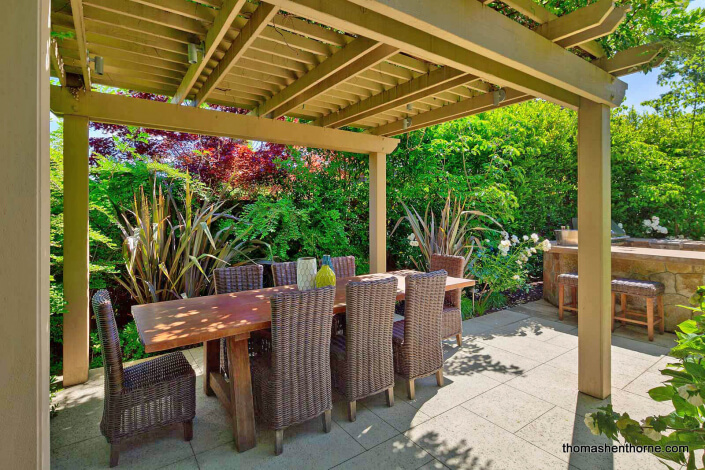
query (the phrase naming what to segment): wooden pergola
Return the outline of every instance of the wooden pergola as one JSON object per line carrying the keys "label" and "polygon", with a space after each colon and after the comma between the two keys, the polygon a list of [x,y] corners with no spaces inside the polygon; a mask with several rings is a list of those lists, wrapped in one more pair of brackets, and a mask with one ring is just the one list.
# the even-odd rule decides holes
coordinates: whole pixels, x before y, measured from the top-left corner
{"label": "wooden pergola", "polygon": [[[580,253],[579,386],[582,392],[602,399],[610,394],[610,109],[622,103],[627,85],[617,78],[663,60],[659,44],[641,46],[608,57],[596,39],[614,32],[629,8],[601,0],[559,18],[532,0],[446,0],[441,3],[421,0],[9,0],[4,4],[3,30],[13,51],[12,74],[2,74],[4,128],[0,130],[5,148],[13,157],[0,177],[1,199],[21,202],[7,210],[2,236],[2,254],[31,261],[32,268],[0,274],[3,296],[12,313],[7,333],[34,339],[23,346],[32,356],[23,364],[36,374],[11,390],[33,390],[36,421],[35,434],[25,439],[36,446],[26,452],[38,466],[47,465],[46,381],[48,374],[48,108],[64,118],[64,178],[65,203],[64,286],[68,310],[64,317],[64,385],[79,384],[88,378],[88,122],[95,121],[369,154],[370,171],[370,259],[372,273],[386,270],[386,157],[398,144],[391,136],[539,97],[578,112]],[[156,102],[90,91],[95,84],[165,95],[170,102]],[[249,115],[237,115],[198,107],[205,103],[249,109]],[[50,73],[61,85],[48,87]]]}

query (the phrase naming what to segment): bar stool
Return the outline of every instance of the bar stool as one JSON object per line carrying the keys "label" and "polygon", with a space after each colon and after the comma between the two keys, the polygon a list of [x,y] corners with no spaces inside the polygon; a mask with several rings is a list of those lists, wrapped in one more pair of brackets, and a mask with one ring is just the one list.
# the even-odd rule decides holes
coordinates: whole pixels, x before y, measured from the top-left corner
{"label": "bar stool", "polygon": [[[559,319],[562,321],[564,317],[564,311],[566,310],[575,312],[577,315],[578,309],[577,289],[578,287],[578,273],[564,273],[559,275],[557,279],[559,291]],[[572,303],[566,305],[564,304],[565,290],[564,292],[565,287],[570,287],[571,291]]]}
{"label": "bar stool", "polygon": [[[615,320],[619,320],[623,324],[628,323],[648,326],[647,327],[649,341],[653,341],[654,335],[654,325],[659,324],[659,333],[663,334],[665,327],[665,319],[663,301],[663,295],[666,287],[660,282],[631,279],[619,278],[611,281],[612,291],[612,329],[614,332],[615,324]],[[646,299],[646,314],[636,311],[631,311],[627,310],[627,296],[641,297]],[[616,295],[621,294],[621,301],[622,309],[619,316],[615,313],[616,307]],[[654,319],[654,299],[657,302],[659,318]]]}

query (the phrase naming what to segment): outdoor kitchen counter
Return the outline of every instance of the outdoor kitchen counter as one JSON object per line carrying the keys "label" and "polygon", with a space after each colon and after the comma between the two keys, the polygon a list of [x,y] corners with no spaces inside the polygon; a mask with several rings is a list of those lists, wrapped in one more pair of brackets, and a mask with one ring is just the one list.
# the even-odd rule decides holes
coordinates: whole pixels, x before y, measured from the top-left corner
{"label": "outdoor kitchen counter", "polygon": [[[642,246],[625,246],[613,245],[611,249],[612,255],[612,278],[620,277],[658,281],[665,285],[664,301],[666,318],[666,330],[673,331],[676,325],[685,320],[691,318],[690,311],[678,305],[688,305],[688,300],[698,286],[705,285],[705,251],[694,251],[679,249],[649,248]],[[553,241],[551,251],[544,253],[544,275],[543,298],[553,304],[558,305],[558,295],[557,276],[563,273],[578,272],[578,246],[558,246]],[[638,309],[645,308],[644,302],[629,301]],[[572,301],[570,289],[566,289],[566,302]]]}

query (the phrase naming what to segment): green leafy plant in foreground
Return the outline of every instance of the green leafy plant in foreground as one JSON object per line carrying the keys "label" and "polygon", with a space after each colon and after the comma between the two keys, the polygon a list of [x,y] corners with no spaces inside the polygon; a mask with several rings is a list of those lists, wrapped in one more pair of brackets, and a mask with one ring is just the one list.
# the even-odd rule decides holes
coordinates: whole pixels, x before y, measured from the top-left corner
{"label": "green leafy plant in foreground", "polygon": [[[628,443],[634,445],[660,445],[663,451],[653,454],[665,461],[673,462],[679,465],[687,464],[687,469],[705,468],[705,456],[699,465],[695,451],[705,448],[705,361],[705,286],[700,286],[690,300],[692,307],[682,306],[698,314],[692,318],[680,324],[676,333],[678,345],[671,350],[674,363],[668,364],[661,374],[668,378],[663,385],[649,390],[650,397],[655,401],[672,403],[674,411],[667,415],[657,415],[648,417],[640,422],[632,419],[627,412],[620,414],[614,411],[611,405],[600,408],[600,411],[586,414],[585,423],[594,435],[602,434],[615,441],[621,437]],[[681,452],[665,452],[667,445],[687,445],[689,451]],[[669,468],[673,468],[664,461],[663,463]]]}

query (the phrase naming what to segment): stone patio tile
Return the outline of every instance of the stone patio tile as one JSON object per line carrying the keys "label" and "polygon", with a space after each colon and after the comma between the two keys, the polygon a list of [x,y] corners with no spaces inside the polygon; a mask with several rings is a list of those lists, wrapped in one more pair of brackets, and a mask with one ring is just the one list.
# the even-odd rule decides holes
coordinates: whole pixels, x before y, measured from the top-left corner
{"label": "stone patio tile", "polygon": [[545,364],[529,371],[521,376],[506,382],[507,385],[570,411],[575,411],[579,397],[585,397],[580,399],[599,403],[599,401],[578,393],[578,378],[577,374],[549,365]]}
{"label": "stone patio tile", "polygon": [[219,470],[236,469],[301,469],[306,470],[327,469],[344,462],[366,450],[333,421],[330,433],[323,433],[321,418],[316,418],[284,430],[283,454],[274,456],[274,431],[260,429],[257,433],[257,447],[239,454],[232,443],[226,444],[196,455],[200,470],[215,469]]}
{"label": "stone patio tile", "polygon": [[612,339],[612,344],[613,348],[619,348],[624,354],[639,355],[647,355],[655,357],[657,359],[662,356],[667,355],[675,344],[668,347],[662,345],[656,342],[649,342],[646,334],[645,333],[641,339],[635,339],[613,334]]}
{"label": "stone patio tile", "polygon": [[526,319],[530,316],[523,313],[508,310],[503,310],[472,318],[466,321],[494,328],[504,326],[522,320]]}
{"label": "stone patio tile", "polygon": [[[619,349],[613,347],[611,356],[612,372],[612,386],[618,388],[623,388],[647,370],[655,362],[653,356],[643,355],[629,355],[625,354]],[[549,365],[578,374],[578,349],[574,349],[548,362]]]}
{"label": "stone patio tile", "polygon": [[518,376],[539,365],[541,363],[516,354],[491,346],[479,341],[475,343],[464,344],[463,350],[445,362],[444,368],[447,373],[454,375],[460,375],[470,373],[479,373],[500,382],[504,382]]}
{"label": "stone patio tile", "polygon": [[648,372],[659,374],[661,370],[666,369],[668,364],[673,364],[678,363],[678,360],[670,356],[665,356],[660,358],[657,362],[648,369]]}
{"label": "stone patio tile", "polygon": [[335,467],[336,470],[378,470],[383,469],[414,470],[434,460],[432,456],[418,446],[406,437],[400,435],[395,438],[382,443],[368,451],[357,456]]}
{"label": "stone patio tile", "polygon": [[363,405],[393,427],[399,432],[403,432],[430,419],[428,415],[410,405],[407,401],[397,398],[393,407],[388,407],[386,401],[384,394],[378,394],[366,398],[360,401]]}
{"label": "stone patio tile", "polygon": [[523,304],[520,304],[520,306],[533,311],[544,314],[544,315],[548,314],[557,315],[558,313],[558,308],[546,302],[541,300],[542,301],[536,301]]}
{"label": "stone patio tile", "polygon": [[[119,463],[119,469],[126,469],[137,468],[152,469],[159,468],[185,459],[194,455],[190,445],[183,438],[183,428],[180,424],[171,426],[133,437],[121,443]],[[71,470],[82,469],[104,469],[108,467],[109,461],[109,446],[103,435],[71,445],[51,450],[51,468],[56,470],[67,469]]]}
{"label": "stone patio tile", "polygon": [[466,320],[462,322],[462,335],[464,339],[469,338],[486,333],[495,327],[487,322],[479,322],[478,320],[483,317],[477,317]]}
{"label": "stone patio tile", "polygon": [[84,387],[78,386],[63,390],[56,399],[59,405],[57,414],[50,421],[50,443],[52,450],[102,435],[99,427],[103,412],[103,384],[99,386]]}
{"label": "stone patio tile", "polygon": [[479,341],[484,344],[508,351],[540,363],[544,363],[554,358],[567,352],[568,349],[545,342],[522,336],[506,336],[493,334],[490,338],[483,338]]}
{"label": "stone patio tile", "polygon": [[541,341],[546,341],[559,335],[565,333],[578,329],[574,326],[560,322],[556,322],[539,317],[532,317],[527,319],[517,322],[492,330],[492,334],[497,335],[503,335],[521,337],[527,337]]}
{"label": "stone patio tile", "polygon": [[441,462],[435,459],[430,462],[424,465],[417,470],[444,470],[449,468],[446,466]]}
{"label": "stone patio tile", "polygon": [[513,433],[556,406],[513,388],[505,385],[501,385],[478,396],[461,405],[467,409],[510,432]]}
{"label": "stone patio tile", "polygon": [[562,347],[568,349],[574,349],[578,347],[578,341],[577,328],[568,333],[563,333],[556,336],[546,341],[547,343]]}
{"label": "stone patio tile", "polygon": [[199,470],[198,464],[195,456],[193,456],[174,463],[161,468],[160,470]]}
{"label": "stone patio tile", "polygon": [[389,440],[400,432],[377,415],[360,403],[358,403],[356,421],[352,422],[348,421],[347,412],[347,404],[341,396],[334,396],[333,411],[333,420],[346,432],[356,440],[361,445],[366,449],[370,449],[385,441]]}
{"label": "stone patio tile", "polygon": [[602,469],[629,469],[640,470],[648,468],[661,468],[657,458],[649,454],[623,453],[565,453],[562,444],[579,445],[588,445],[611,444],[613,442],[604,436],[596,436],[591,433],[584,423],[585,418],[560,408],[554,408],[519,431],[517,435],[576,467],[583,470]]}
{"label": "stone patio tile", "polygon": [[416,396],[415,400],[406,400],[407,396],[405,382],[398,378],[395,387],[395,395],[407,401],[410,405],[432,418],[492,388],[498,386],[500,382],[480,374],[466,373],[462,375],[452,375],[444,372],[444,387],[437,387],[435,375],[415,380],[415,386]]}
{"label": "stone patio tile", "polygon": [[480,468],[503,469],[568,469],[568,464],[522,439],[462,407],[458,407],[432,419],[408,431],[405,435],[450,468]]}
{"label": "stone patio tile", "polygon": [[[613,336],[619,336],[640,341],[648,341],[648,336],[647,329],[648,328],[634,325],[625,325],[623,326],[619,325],[613,333]],[[663,334],[658,334],[658,329],[656,326],[654,336],[654,341],[648,343],[650,344],[657,345],[670,350],[672,348],[676,345],[676,338],[675,334],[667,332]]]}
{"label": "stone patio tile", "polygon": [[191,443],[194,453],[198,454],[222,445],[233,442],[232,426],[232,422],[225,409],[219,409],[204,413],[198,411],[194,419],[194,434]]}
{"label": "stone patio tile", "polygon": [[625,391],[646,397],[649,397],[648,392],[651,389],[663,385],[663,382],[669,378],[658,373],[649,372],[647,371],[623,388]]}

